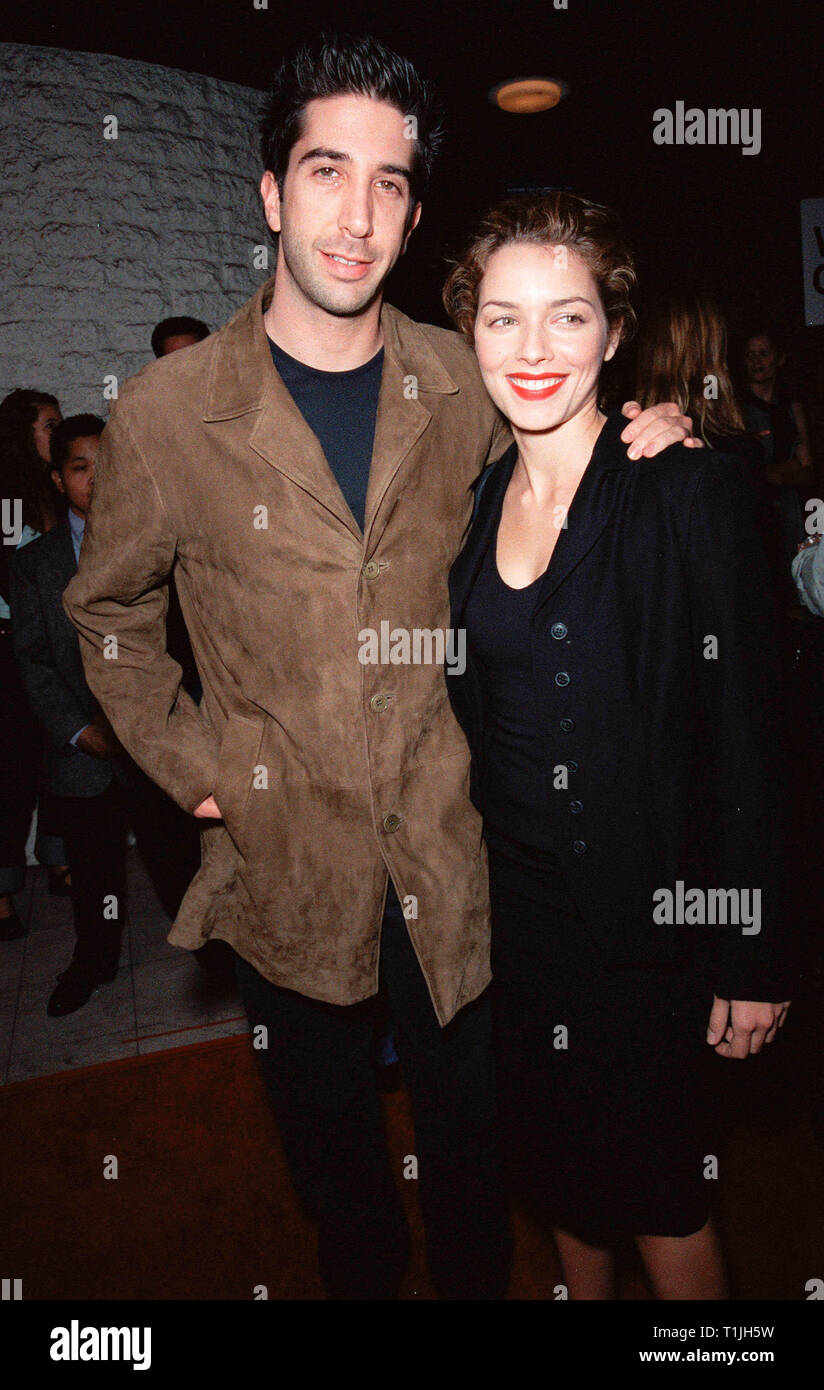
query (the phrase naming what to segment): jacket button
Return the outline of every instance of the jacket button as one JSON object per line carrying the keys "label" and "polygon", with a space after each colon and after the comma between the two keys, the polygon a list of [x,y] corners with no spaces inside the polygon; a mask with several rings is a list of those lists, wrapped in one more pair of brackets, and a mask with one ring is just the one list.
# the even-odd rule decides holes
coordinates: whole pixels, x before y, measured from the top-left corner
{"label": "jacket button", "polygon": [[582,840],[575,840],[573,843],[573,849],[576,854],[584,854],[587,850],[586,842]]}
{"label": "jacket button", "polygon": [[552,624],[550,631],[553,638],[557,640],[562,640],[568,635],[568,627],[562,622],[557,622]]}
{"label": "jacket button", "polygon": [[560,720],[560,727],[563,732],[571,732],[575,727],[573,718],[565,717]]}
{"label": "jacket button", "polygon": [[564,671],[560,671],[556,673],[554,680],[557,686],[562,687],[568,686],[570,682],[570,677],[568,672]]}
{"label": "jacket button", "polygon": [[369,699],[370,706],[373,711],[378,712],[382,712],[386,710],[390,702],[390,696],[383,694],[376,694]]}
{"label": "jacket button", "polygon": [[569,772],[573,773],[577,772],[579,766],[577,762],[573,760],[568,760],[565,765]]}
{"label": "jacket button", "polygon": [[387,814],[383,819],[383,828],[388,833],[394,833],[399,829],[403,819],[395,813]]}
{"label": "jacket button", "polygon": [[373,559],[366,562],[362,569],[362,573],[366,578],[371,579],[377,578],[381,570],[378,562]]}
{"label": "jacket button", "polygon": [[570,811],[574,814],[580,814],[583,810],[583,803],[578,800],[572,800],[569,805]]}

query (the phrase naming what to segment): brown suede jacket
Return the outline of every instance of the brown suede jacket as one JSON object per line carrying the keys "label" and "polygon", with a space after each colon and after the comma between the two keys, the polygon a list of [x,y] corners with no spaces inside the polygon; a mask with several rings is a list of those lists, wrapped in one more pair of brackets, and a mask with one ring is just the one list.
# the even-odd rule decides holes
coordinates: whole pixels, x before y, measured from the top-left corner
{"label": "brown suede jacket", "polygon": [[[469,753],[451,708],[443,664],[363,664],[363,631],[448,629],[448,575],[472,514],[474,481],[511,443],[510,431],[486,395],[472,351],[455,333],[415,323],[386,303],[380,312],[385,353],[363,535],[358,528],[318,443],[273,367],[262,318],[273,288],[271,279],[221,330],[198,345],[153,362],[123,386],[104,432],[79,569],[64,593],[64,607],[79,633],[86,678],[124,746],[147,773],[189,812],[213,792],[224,820],[202,822],[202,859],[168,939],[192,950],[212,936],[225,939],[269,980],[317,999],[348,1005],[374,994],[378,985],[379,936],[388,872],[407,910],[408,929],[442,1025],[490,980],[488,896],[480,818],[468,798]],[[198,707],[182,687],[180,666],[166,652],[165,622],[171,570],[204,690]]]}

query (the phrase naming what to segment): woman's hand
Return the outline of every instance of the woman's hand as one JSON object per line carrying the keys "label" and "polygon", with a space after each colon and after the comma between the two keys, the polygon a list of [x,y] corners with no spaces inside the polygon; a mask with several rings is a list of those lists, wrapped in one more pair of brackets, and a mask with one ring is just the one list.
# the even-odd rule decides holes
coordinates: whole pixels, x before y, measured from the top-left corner
{"label": "woman's hand", "polygon": [[780,1003],[728,1000],[714,996],[707,1033],[707,1041],[719,1055],[741,1059],[759,1052],[765,1042],[770,1043],[785,1020],[790,1001]]}
{"label": "woman's hand", "polygon": [[682,414],[678,405],[672,402],[660,403],[643,410],[639,402],[631,401],[622,406],[622,413],[632,421],[622,432],[621,439],[630,445],[628,452],[629,458],[652,457],[672,444],[681,443],[689,447],[703,448],[703,441],[693,436],[691,419]]}

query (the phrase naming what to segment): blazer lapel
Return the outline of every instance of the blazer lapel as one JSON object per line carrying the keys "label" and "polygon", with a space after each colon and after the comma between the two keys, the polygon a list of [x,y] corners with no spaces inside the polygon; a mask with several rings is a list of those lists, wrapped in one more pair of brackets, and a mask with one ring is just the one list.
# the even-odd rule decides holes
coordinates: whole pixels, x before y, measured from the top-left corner
{"label": "blazer lapel", "polygon": [[619,436],[627,421],[618,411],[609,415],[595,444],[592,455],[570,506],[537,597],[535,611],[541,608],[570,576],[596,543],[614,512],[615,474],[633,465]]}

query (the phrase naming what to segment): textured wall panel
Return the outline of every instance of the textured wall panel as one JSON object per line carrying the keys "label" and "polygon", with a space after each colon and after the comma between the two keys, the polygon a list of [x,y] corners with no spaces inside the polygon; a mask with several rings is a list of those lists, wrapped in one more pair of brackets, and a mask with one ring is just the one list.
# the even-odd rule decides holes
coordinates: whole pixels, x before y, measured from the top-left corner
{"label": "textured wall panel", "polygon": [[[66,414],[88,409],[106,416],[102,379],[113,372],[122,382],[151,358],[150,335],[155,322],[168,315],[190,313],[217,328],[248,298],[268,272],[253,266],[253,248],[267,241],[257,186],[260,175],[256,125],[261,93],[232,83],[114,57],[14,44],[0,44],[0,198],[2,202],[0,269],[0,396],[18,385],[55,392]],[[117,116],[118,139],[104,139],[105,119]]]}

